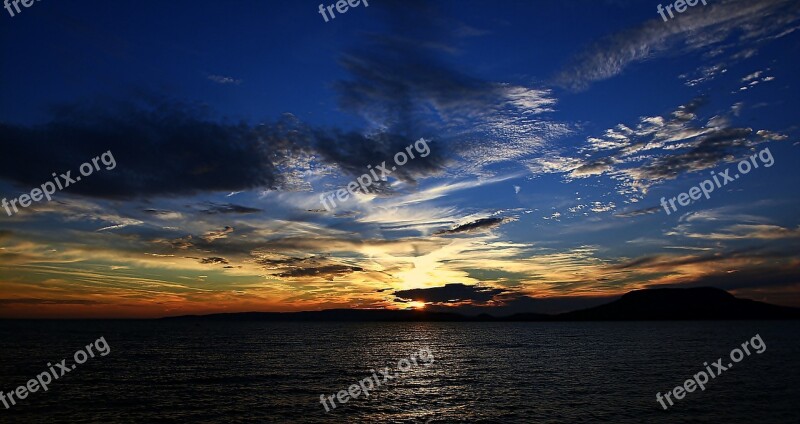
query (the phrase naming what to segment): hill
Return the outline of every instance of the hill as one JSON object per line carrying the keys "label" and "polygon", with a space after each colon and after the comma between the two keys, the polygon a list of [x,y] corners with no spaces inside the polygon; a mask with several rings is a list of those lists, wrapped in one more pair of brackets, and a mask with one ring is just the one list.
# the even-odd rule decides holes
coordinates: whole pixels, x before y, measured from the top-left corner
{"label": "hill", "polygon": [[629,292],[616,301],[600,306],[558,315],[559,320],[577,321],[634,320],[753,320],[776,319],[800,319],[800,309],[773,305],[752,300],[740,299],[721,289],[704,287],[683,289],[673,288],[640,290]]}

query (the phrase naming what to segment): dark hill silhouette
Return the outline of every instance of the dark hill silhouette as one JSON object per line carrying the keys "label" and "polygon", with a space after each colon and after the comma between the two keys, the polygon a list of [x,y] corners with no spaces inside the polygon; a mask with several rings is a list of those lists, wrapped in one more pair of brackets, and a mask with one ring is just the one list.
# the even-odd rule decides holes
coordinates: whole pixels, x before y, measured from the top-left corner
{"label": "dark hill silhouette", "polygon": [[751,320],[800,319],[800,309],[773,305],[751,300],[739,299],[719,288],[683,288],[648,289],[629,292],[617,300],[601,306],[555,315],[527,313],[498,318],[485,314],[470,316],[447,312],[436,312],[415,310],[336,309],[288,313],[264,312],[231,313],[169,317],[163,319],[178,320],[250,321],[353,321],[396,322],[413,321],[464,322],[548,321],[627,321],[654,320]]}
{"label": "dark hill silhouette", "polygon": [[752,300],[740,299],[723,290],[709,287],[684,289],[672,288],[639,290],[630,292],[624,295],[620,299],[607,304],[587,309],[565,313],[558,316],[558,320],[738,320],[761,319],[800,319],[800,309],[773,305]]}

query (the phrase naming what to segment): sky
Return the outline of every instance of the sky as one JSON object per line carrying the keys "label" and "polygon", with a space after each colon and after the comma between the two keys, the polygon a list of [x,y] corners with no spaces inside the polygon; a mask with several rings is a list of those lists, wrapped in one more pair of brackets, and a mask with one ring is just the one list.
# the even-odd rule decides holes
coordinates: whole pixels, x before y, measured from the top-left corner
{"label": "sky", "polygon": [[425,309],[468,313],[561,312],[604,303],[634,289],[716,286],[743,298],[800,307],[800,233],[799,204],[800,3],[790,0],[708,0],[663,20],[654,1],[417,1],[369,0],[325,20],[316,2],[238,1],[42,1],[16,12],[0,10],[0,193],[6,203],[0,211],[0,318],[140,318],[242,311],[298,311],[336,308]]}

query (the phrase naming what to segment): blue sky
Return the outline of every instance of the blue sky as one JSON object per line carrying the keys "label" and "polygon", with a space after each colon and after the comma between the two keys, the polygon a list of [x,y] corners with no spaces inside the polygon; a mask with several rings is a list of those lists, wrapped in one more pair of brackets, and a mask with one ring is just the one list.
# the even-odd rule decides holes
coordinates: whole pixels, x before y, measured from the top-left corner
{"label": "blue sky", "polygon": [[[0,15],[0,141],[0,193],[11,200],[62,173],[110,150],[117,164],[56,193],[52,202],[38,202],[0,221],[0,298],[9,316],[146,316],[245,310],[304,310],[337,307],[421,307],[472,310],[553,312],[602,302],[636,288],[714,285],[748,298],[799,307],[798,248],[798,62],[800,6],[793,1],[709,1],[663,22],[652,3],[639,1],[511,2],[458,1],[424,2],[371,1],[325,22],[312,2],[51,2],[44,0],[14,16]],[[422,137],[430,147],[430,154],[410,161],[380,185],[379,193],[359,194],[329,212],[320,205],[320,194],[339,189]],[[668,215],[660,204],[766,148],[774,161]]]}

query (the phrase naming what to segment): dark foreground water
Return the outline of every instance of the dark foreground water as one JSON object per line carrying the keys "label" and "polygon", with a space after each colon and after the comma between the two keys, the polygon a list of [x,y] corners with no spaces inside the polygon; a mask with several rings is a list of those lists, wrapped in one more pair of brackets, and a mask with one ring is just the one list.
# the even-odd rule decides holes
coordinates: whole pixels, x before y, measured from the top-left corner
{"label": "dark foreground water", "polygon": [[[0,402],[0,423],[136,423],[169,422],[206,423],[263,422],[287,423],[356,422],[644,423],[800,423],[800,322],[608,323],[188,323],[149,321],[75,321],[71,322],[0,322],[0,391],[8,393],[63,359],[73,365],[73,353],[103,336],[112,350],[106,357],[96,356],[51,384],[47,393],[40,389],[7,410]],[[388,383],[366,398],[362,395],[326,414],[319,394],[332,395],[372,375],[371,369],[396,368],[398,359],[407,358],[421,348],[430,348],[435,362],[425,367],[420,361],[399,379]],[[758,333],[767,347],[761,355],[754,352],[708,383],[705,391],[694,390],[665,412],[656,401],[656,393],[670,390],[721,357],[727,367],[729,352]]]}

